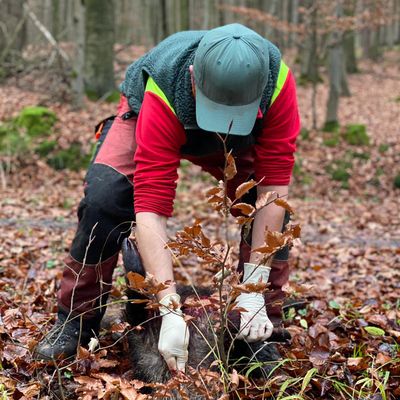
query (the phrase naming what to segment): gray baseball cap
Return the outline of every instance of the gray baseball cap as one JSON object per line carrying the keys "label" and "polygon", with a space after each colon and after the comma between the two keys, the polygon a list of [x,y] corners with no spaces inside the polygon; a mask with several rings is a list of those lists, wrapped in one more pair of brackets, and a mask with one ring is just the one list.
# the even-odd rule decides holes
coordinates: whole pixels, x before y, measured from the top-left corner
{"label": "gray baseball cap", "polygon": [[194,65],[194,76],[196,87],[196,118],[198,126],[202,129],[208,131],[238,135],[247,135],[252,131],[257,115],[262,95],[268,81],[269,61],[269,55],[267,41],[254,31],[240,24],[235,23],[210,30],[204,36],[200,42],[195,54]]}

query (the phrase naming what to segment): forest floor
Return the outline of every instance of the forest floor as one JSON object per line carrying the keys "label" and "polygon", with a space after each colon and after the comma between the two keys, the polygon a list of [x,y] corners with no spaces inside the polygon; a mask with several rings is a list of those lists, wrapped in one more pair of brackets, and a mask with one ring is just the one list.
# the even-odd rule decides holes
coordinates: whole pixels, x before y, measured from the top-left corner
{"label": "forest floor", "polygon": [[[302,239],[291,251],[291,277],[286,289],[292,297],[304,299],[304,307],[290,313],[285,322],[292,335],[292,343],[282,348],[283,358],[288,361],[274,379],[260,391],[251,391],[248,398],[277,398],[282,387],[281,398],[316,399],[399,399],[400,392],[400,190],[394,187],[394,177],[400,173],[400,65],[398,53],[388,53],[379,65],[367,61],[360,64],[361,73],[348,77],[352,97],[341,98],[339,118],[341,125],[365,124],[370,140],[369,145],[351,146],[340,135],[334,147],[323,144],[332,135],[311,128],[311,87],[298,87],[298,97],[304,130],[299,138],[297,160],[289,201],[295,210],[294,221],[302,226]],[[0,398],[45,398],[118,399],[118,392],[125,399],[146,398],[138,393],[141,383],[136,381],[131,386],[130,363],[125,355],[127,343],[122,341],[105,351],[88,356],[74,364],[56,368],[32,362],[31,351],[54,321],[57,289],[62,274],[63,260],[68,251],[76,226],[76,209],[83,192],[81,183],[86,172],[56,171],[39,159],[27,157],[26,164],[1,176],[0,219]],[[40,104],[48,106],[57,113],[56,134],[60,143],[81,142],[86,149],[94,140],[92,130],[96,122],[114,112],[115,104],[87,102],[84,110],[75,113],[66,103],[56,101],[43,90],[44,77],[31,75],[10,80],[0,88],[0,121],[15,115],[25,106]],[[175,205],[175,214],[168,224],[170,234],[200,218],[205,232],[214,240],[222,235],[220,221],[207,204],[205,193],[215,182],[195,166],[182,163]],[[193,285],[210,282],[211,274],[199,267],[197,259],[181,259],[184,268],[177,273],[182,282],[190,277]],[[318,126],[323,124],[327,94],[327,82],[318,86]],[[123,288],[122,270],[119,266],[114,280],[116,293]],[[348,180],[332,180],[332,170],[344,168]],[[238,246],[239,231],[233,219],[229,231]],[[102,344],[110,340],[108,331],[102,331]]]}

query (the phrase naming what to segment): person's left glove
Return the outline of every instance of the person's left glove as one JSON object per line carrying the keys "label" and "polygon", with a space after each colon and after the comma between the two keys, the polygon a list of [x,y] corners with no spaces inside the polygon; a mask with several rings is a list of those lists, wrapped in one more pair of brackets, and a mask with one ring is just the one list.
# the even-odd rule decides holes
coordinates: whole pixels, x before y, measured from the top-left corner
{"label": "person's left glove", "polygon": [[189,331],[181,310],[179,306],[175,306],[180,304],[180,296],[175,293],[167,295],[160,300],[160,314],[162,317],[162,321],[158,345],[158,349],[165,360],[170,370],[176,370],[185,371],[185,367],[188,357]]}
{"label": "person's left glove", "polygon": [[[237,307],[247,310],[241,312],[240,329],[237,339],[245,339],[249,342],[253,342],[265,340],[271,336],[273,329],[273,325],[268,317],[266,309],[264,295],[261,293],[242,293],[236,298]],[[260,281],[267,284],[271,268],[267,266],[245,263],[244,266],[243,283],[256,283]]]}

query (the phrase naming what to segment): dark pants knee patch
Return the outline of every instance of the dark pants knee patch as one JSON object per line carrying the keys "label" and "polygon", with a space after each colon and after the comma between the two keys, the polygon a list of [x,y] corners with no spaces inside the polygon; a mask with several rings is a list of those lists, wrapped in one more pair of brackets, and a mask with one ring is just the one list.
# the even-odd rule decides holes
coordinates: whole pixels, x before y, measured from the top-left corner
{"label": "dark pants knee patch", "polygon": [[85,196],[78,207],[78,216],[79,222],[77,231],[72,245],[71,252],[72,257],[78,261],[90,264],[95,264],[108,258],[119,251],[124,238],[129,236],[134,215],[133,202],[133,186],[125,176],[109,166],[102,164],[91,164],[85,179]]}

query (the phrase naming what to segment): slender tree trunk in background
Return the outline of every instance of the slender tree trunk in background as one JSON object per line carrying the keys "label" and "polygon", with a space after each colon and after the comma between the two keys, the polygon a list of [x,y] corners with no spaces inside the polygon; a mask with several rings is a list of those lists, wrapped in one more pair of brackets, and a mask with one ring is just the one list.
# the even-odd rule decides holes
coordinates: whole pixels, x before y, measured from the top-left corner
{"label": "slender tree trunk in background", "polygon": [[329,96],[327,104],[326,120],[326,124],[338,123],[338,116],[337,116],[339,100],[340,92],[340,50],[338,46],[332,46],[329,50],[328,60],[329,82]]}
{"label": "slender tree trunk in background", "polygon": [[52,34],[56,41],[59,41],[60,37],[60,0],[52,0],[51,6],[51,10],[52,30]]}
{"label": "slender tree trunk in background", "polygon": [[10,48],[10,50],[18,53],[22,51],[26,41],[25,22],[22,26],[18,26],[23,19],[24,14],[23,11],[23,6],[24,0],[2,0],[0,3],[0,11],[2,26],[0,30],[0,50],[5,48],[7,43]]}
{"label": "slender tree trunk in background", "polygon": [[[365,27],[361,30],[360,35],[360,41],[362,50],[362,54],[363,58],[368,58],[369,53],[370,41],[370,31],[369,27]],[[371,11],[367,9],[370,7],[369,6],[368,0],[358,0],[356,7],[356,14],[366,11]]]}
{"label": "slender tree trunk in background", "polygon": [[[386,31],[385,42],[388,47],[391,48],[394,46],[394,40],[395,24],[394,22],[396,21],[394,17],[394,20],[390,21],[388,25],[386,27]],[[390,8],[391,14],[392,16],[396,16],[396,0],[390,0]]]}
{"label": "slender tree trunk in background", "polygon": [[395,2],[396,8],[396,14],[394,15],[398,16],[397,20],[394,21],[395,25],[395,31],[394,36],[395,44],[400,44],[400,0],[396,0],[396,4]]}
{"label": "slender tree trunk in background", "polygon": [[[344,60],[344,55],[340,33],[336,32],[332,32],[331,37],[331,44],[329,48],[328,62],[329,80],[329,96],[327,104],[326,121],[324,126],[339,124],[338,117],[339,97],[341,94],[350,95],[346,78],[346,70]],[[343,9],[340,0],[338,0],[336,4],[336,17],[341,18],[343,15]]]}
{"label": "slender tree trunk in background", "polygon": [[159,42],[168,36],[168,28],[167,17],[168,19],[166,0],[160,0],[159,8],[160,14],[160,18],[158,19],[159,29],[158,38],[158,42]]}
{"label": "slender tree trunk in background", "polygon": [[[296,25],[299,23],[299,15],[298,10],[299,4],[299,0],[291,0],[291,11],[290,18],[289,22]],[[296,32],[290,32],[289,34],[289,38],[288,47],[292,47],[294,42],[296,42],[297,38],[297,36]]]}
{"label": "slender tree trunk in background", "polygon": [[355,39],[356,35],[355,35],[354,31],[349,31],[344,34],[343,43],[343,47],[345,55],[346,63],[346,71],[349,73],[355,73],[359,72],[357,64],[356,52]]}
{"label": "slender tree trunk in background", "polygon": [[[345,32],[343,39],[343,48],[345,55],[346,72],[350,73],[357,73],[358,71],[356,53],[356,48],[355,43],[356,35],[353,29],[349,31]],[[356,1],[352,0],[350,1],[344,2],[344,14],[347,16],[354,16],[355,11]]]}
{"label": "slender tree trunk in background", "polygon": [[[281,7],[281,11],[280,16],[281,20],[285,23],[288,21],[289,9],[289,0],[282,0]],[[279,39],[280,47],[281,51],[284,52],[288,45],[288,35],[285,31],[281,31],[280,36],[280,41]]]}
{"label": "slender tree trunk in background", "polygon": [[180,31],[187,30],[189,30],[189,0],[179,0],[180,12]]}
{"label": "slender tree trunk in background", "polygon": [[65,36],[68,41],[73,41],[74,39],[73,24],[73,2],[71,1],[66,1],[65,14],[65,26],[66,34]]}
{"label": "slender tree trunk in background", "polygon": [[[376,61],[381,58],[382,52],[380,41],[380,27],[375,25],[369,28],[368,43],[367,52],[366,54],[369,59]],[[370,1],[366,3],[369,10],[372,15],[376,15],[380,6],[376,1]]]}
{"label": "slender tree trunk in background", "polygon": [[224,0],[217,0],[217,4],[218,10],[217,9],[218,15],[218,25],[224,25],[226,20],[225,15],[226,12],[220,8],[219,8],[221,5],[222,7],[225,2]]}
{"label": "slender tree trunk in background", "polygon": [[395,0],[395,6],[394,15],[398,17],[398,18],[393,21],[394,25],[394,43],[396,44],[400,44],[400,0]]}
{"label": "slender tree trunk in background", "polygon": [[379,60],[382,53],[380,42],[379,28],[375,26],[370,32],[369,38],[370,40],[368,51],[368,57],[372,60],[377,61]]}
{"label": "slender tree trunk in background", "polygon": [[340,53],[340,95],[345,97],[349,97],[352,95],[351,94],[348,83],[347,75],[346,60],[343,45],[341,42],[339,47]]}
{"label": "slender tree trunk in background", "polygon": [[113,63],[114,59],[114,52],[113,48],[114,42],[114,8],[113,1],[109,0],[85,0],[86,11],[85,26],[86,24],[85,41],[85,90],[88,95],[97,98],[112,92],[115,88]]}
{"label": "slender tree trunk in background", "polygon": [[20,60],[23,47],[25,46],[26,40],[26,20],[23,8],[24,0],[4,0],[0,2],[1,27],[0,32],[0,75],[3,75],[1,70],[4,63],[10,64],[11,69]]}
{"label": "slender tree trunk in background", "polygon": [[318,42],[317,27],[318,29],[318,15],[317,0],[307,0],[307,8],[311,9],[311,18],[308,30],[309,31],[308,36],[305,41],[304,48],[302,48],[301,63],[301,78],[305,81],[312,82],[312,95],[311,99],[312,119],[312,128],[317,129],[317,112],[316,107],[317,87],[319,79],[319,65]]}
{"label": "slender tree trunk in background", "polygon": [[211,24],[210,23],[210,16],[211,12],[212,0],[205,0],[205,5],[204,9],[203,20],[202,29],[207,30]]}
{"label": "slender tree trunk in background", "polygon": [[73,100],[73,105],[75,109],[79,109],[83,107],[84,93],[84,77],[85,55],[85,11],[84,0],[73,0],[73,25],[75,38],[74,42],[75,46],[74,53],[73,78],[72,80]]}
{"label": "slender tree trunk in background", "polygon": [[318,48],[318,36],[317,32],[318,26],[318,10],[317,5],[315,1],[312,1],[314,9],[311,15],[311,37],[309,53],[308,54],[309,56],[307,60],[307,77],[313,82],[317,82],[319,78],[319,73],[318,69],[319,65]]}

